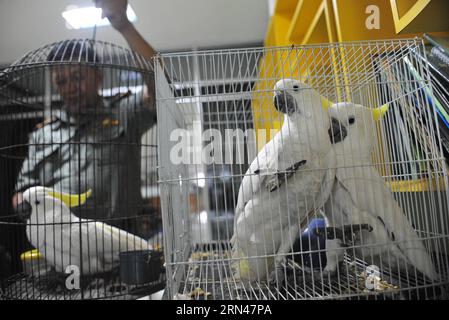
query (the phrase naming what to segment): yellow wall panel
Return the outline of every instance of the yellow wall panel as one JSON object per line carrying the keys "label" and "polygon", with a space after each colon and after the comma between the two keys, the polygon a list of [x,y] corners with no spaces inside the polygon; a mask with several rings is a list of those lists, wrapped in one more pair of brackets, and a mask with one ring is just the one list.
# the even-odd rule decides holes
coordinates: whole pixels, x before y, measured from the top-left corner
{"label": "yellow wall panel", "polygon": [[[342,42],[347,41],[369,40],[388,39],[395,37],[395,28],[393,20],[393,17],[389,0],[359,0],[355,1],[351,0],[333,0],[333,5],[336,18],[337,31],[338,35],[338,41]],[[380,13],[380,29],[375,29],[369,30],[366,26],[366,22],[369,16],[366,12],[366,8],[370,5],[374,5],[378,6]]]}
{"label": "yellow wall panel", "polygon": [[321,5],[322,1],[314,1],[300,0],[297,4],[291,23],[287,36],[291,43],[299,44],[302,43],[307,31],[314,20],[315,16]]}
{"label": "yellow wall panel", "polygon": [[390,0],[392,13],[396,32],[402,34],[429,32],[434,32],[449,31],[449,21],[448,17],[449,9],[449,1],[445,0]]}
{"label": "yellow wall panel", "polygon": [[[447,16],[449,9],[449,0],[443,0],[277,0],[275,8],[275,12],[271,20],[271,26],[267,32],[266,43],[278,46],[282,45],[316,43],[320,41],[324,42],[390,39],[419,36],[425,33],[438,33],[449,36],[449,20]],[[365,11],[369,5],[376,5],[380,11],[380,29],[369,30],[366,26],[366,21],[370,15]],[[324,29],[321,15],[324,8],[329,39],[324,35]]]}
{"label": "yellow wall panel", "polygon": [[277,46],[279,46],[290,45],[289,40],[287,37],[288,30],[290,25],[291,17],[292,15],[288,14],[284,14],[278,13],[280,14],[275,14],[272,18],[274,21],[274,30],[276,41]]}
{"label": "yellow wall panel", "polygon": [[333,42],[336,40],[335,23],[333,10],[331,0],[324,0],[321,4],[316,12],[314,17],[304,37],[301,42],[301,44],[309,44],[320,43]]}
{"label": "yellow wall panel", "polygon": [[275,14],[283,13],[287,13],[293,15],[293,13],[297,5],[297,3],[301,0],[278,0],[276,1],[275,10]]}
{"label": "yellow wall panel", "polygon": [[[425,1],[419,0],[399,0],[401,1],[394,0],[390,0],[391,2],[392,10],[395,6],[396,7],[399,17],[403,17],[404,16],[414,7],[419,4],[422,6],[423,5],[427,5],[432,0],[423,0]],[[393,14],[394,16],[394,11]]]}

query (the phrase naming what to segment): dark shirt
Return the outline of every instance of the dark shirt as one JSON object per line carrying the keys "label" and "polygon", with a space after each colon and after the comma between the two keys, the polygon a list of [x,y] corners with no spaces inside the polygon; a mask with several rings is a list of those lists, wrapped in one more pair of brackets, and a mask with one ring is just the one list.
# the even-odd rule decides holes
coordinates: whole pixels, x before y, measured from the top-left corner
{"label": "dark shirt", "polygon": [[88,115],[75,119],[63,111],[55,112],[51,120],[30,135],[28,156],[24,162],[17,181],[16,190],[23,191],[32,186],[39,185],[53,188],[57,191],[73,194],[80,194],[91,188],[92,195],[83,207],[71,209],[78,217],[100,220],[119,227],[123,226],[123,218],[137,216],[142,210],[141,183],[141,148],[140,141],[143,133],[155,123],[155,114],[142,100],[141,95],[128,95],[113,99],[113,103],[106,100],[100,102],[100,113]]}

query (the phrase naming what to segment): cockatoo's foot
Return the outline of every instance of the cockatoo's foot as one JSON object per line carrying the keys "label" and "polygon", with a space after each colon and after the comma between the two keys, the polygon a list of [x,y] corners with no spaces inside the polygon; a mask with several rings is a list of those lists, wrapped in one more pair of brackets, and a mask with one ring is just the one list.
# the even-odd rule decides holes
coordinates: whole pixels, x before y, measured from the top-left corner
{"label": "cockatoo's foot", "polygon": [[324,269],[322,270],[324,274],[329,275],[334,275],[337,273],[338,269],[339,261],[340,263],[343,259],[344,255],[344,247],[342,247],[340,241],[338,240],[326,240],[326,265]]}
{"label": "cockatoo's foot", "polygon": [[338,266],[338,262],[334,263],[336,264],[326,264],[326,267],[322,270],[323,274],[326,274],[333,275],[337,274]]}
{"label": "cockatoo's foot", "polygon": [[315,280],[316,279],[325,281],[329,279],[332,279],[337,276],[337,268],[333,269],[334,268],[330,268],[328,269],[327,267],[320,271],[318,270],[316,270],[313,272]]}
{"label": "cockatoo's foot", "polygon": [[42,290],[50,292],[58,292],[66,289],[66,281],[67,275],[63,273],[57,272],[54,270],[50,270],[52,271],[49,271],[45,274],[40,276],[37,280],[37,287],[41,289]]}
{"label": "cockatoo's foot", "polygon": [[268,282],[270,286],[281,287],[286,283],[287,279],[287,262],[286,258],[280,258],[276,260],[274,269],[270,274],[268,278]]}
{"label": "cockatoo's foot", "polygon": [[345,268],[343,265],[343,263],[339,263],[339,266],[336,265],[332,266],[326,266],[323,270],[319,270],[315,269],[305,273],[305,277],[310,280],[313,281],[330,281],[336,278],[340,275],[345,274],[347,273]]}
{"label": "cockatoo's foot", "polygon": [[235,284],[235,290],[240,291],[242,291],[246,289],[246,287],[244,283],[242,282],[244,281],[238,280],[240,281],[236,281]]}

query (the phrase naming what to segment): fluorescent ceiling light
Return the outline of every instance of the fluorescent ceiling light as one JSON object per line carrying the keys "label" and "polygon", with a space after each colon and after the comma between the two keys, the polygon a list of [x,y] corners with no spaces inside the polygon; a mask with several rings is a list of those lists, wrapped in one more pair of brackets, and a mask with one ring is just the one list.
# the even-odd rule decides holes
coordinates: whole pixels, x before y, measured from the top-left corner
{"label": "fluorescent ceiling light", "polygon": [[[102,10],[100,8],[92,7],[85,7],[83,8],[78,8],[70,9],[62,13],[63,17],[66,21],[73,29],[90,28],[94,27],[95,25],[100,26],[105,26],[110,25],[108,18],[101,19]],[[128,5],[127,12],[128,19],[133,22],[137,21],[137,17],[134,11],[130,5]]]}

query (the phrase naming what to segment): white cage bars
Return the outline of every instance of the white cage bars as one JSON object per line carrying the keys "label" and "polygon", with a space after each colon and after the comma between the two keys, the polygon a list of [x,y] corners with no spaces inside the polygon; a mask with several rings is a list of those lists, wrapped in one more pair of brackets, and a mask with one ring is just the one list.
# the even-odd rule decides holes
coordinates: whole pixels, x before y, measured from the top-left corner
{"label": "white cage bars", "polygon": [[[35,50],[25,55],[10,66],[0,71],[0,118],[2,131],[0,135],[0,174],[3,184],[0,209],[0,247],[8,253],[11,262],[0,261],[0,268],[6,265],[12,270],[0,275],[0,286],[7,299],[135,299],[163,287],[161,221],[156,199],[158,198],[156,136],[153,126],[156,119],[152,62],[133,51],[105,42],[89,40],[64,40]],[[149,263],[151,257],[161,265],[153,274],[153,278],[142,276],[143,272],[135,270],[137,258]],[[70,269],[79,282],[71,286],[67,285],[66,279]],[[71,201],[81,194],[86,195],[83,201]],[[11,203],[14,194],[17,201],[14,209]]]}
{"label": "white cage bars", "polygon": [[[303,299],[380,298],[433,299],[444,297],[448,276],[449,223],[447,170],[436,125],[428,70],[422,40],[410,39],[276,48],[225,50],[160,55],[156,64],[156,88],[159,128],[159,169],[169,298],[182,294],[198,299]],[[334,258],[339,259],[334,270],[329,269]]]}

